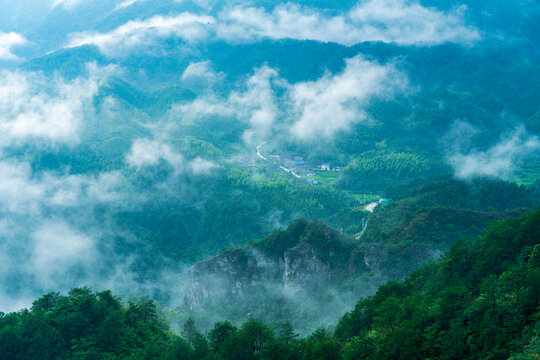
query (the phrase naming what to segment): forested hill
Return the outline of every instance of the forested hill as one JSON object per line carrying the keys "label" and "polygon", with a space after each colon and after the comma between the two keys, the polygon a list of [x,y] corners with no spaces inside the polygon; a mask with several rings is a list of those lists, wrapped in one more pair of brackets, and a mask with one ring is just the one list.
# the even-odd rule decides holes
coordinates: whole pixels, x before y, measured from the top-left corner
{"label": "forested hill", "polygon": [[390,280],[403,279],[418,267],[448,251],[457,240],[464,238],[474,239],[484,234],[492,221],[518,216],[540,204],[538,192],[523,186],[490,179],[480,179],[470,182],[460,181],[447,176],[423,181],[406,182],[392,187],[384,195],[392,200],[381,204],[371,212],[356,210],[357,216],[364,214],[365,218],[356,228],[345,228],[341,231],[332,229],[320,221],[296,220],[285,229],[276,230],[268,236],[244,245],[225,249],[215,256],[194,264],[191,268],[189,282],[186,287],[183,307],[178,310],[183,322],[190,317],[196,321],[200,329],[209,330],[217,320],[226,319],[233,322],[243,321],[248,314],[274,325],[287,321],[302,335],[310,334],[318,326],[335,323],[344,312],[352,308],[359,298],[375,294],[378,286]]}
{"label": "forested hill", "polygon": [[516,219],[510,219],[493,223],[486,235],[473,242],[464,240],[457,242],[441,260],[424,266],[402,282],[390,282],[381,287],[374,297],[361,300],[353,311],[342,317],[336,330],[336,337],[347,343],[345,347],[346,358],[391,359],[505,359],[515,353],[525,352],[515,359],[537,359],[540,348],[538,337],[540,333],[539,312],[540,298],[540,209]]}
{"label": "forested hill", "polygon": [[72,290],[68,296],[48,294],[35,301],[31,309],[0,315],[0,353],[3,359],[315,359],[536,359],[540,352],[540,309],[540,209],[517,218],[494,222],[485,235],[474,241],[459,240],[442,259],[425,265],[403,281],[392,281],[380,287],[375,296],[360,300],[353,311],[344,315],[333,333],[321,328],[301,340],[288,323],[275,329],[257,319],[249,319],[238,327],[228,322],[220,322],[206,335],[201,334],[192,320],[186,321],[181,336],[173,333],[159,316],[152,301],[147,299],[125,302],[108,292],[93,293],[87,288]]}

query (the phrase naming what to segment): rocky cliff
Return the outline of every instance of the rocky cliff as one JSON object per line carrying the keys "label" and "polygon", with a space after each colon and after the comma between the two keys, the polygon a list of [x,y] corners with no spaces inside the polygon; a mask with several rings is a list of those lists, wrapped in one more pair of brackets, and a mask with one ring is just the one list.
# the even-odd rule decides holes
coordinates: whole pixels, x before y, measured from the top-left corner
{"label": "rocky cliff", "polygon": [[329,284],[335,284],[367,269],[364,261],[357,261],[358,253],[352,240],[318,222],[309,222],[305,220],[294,221],[286,230],[276,232],[259,242],[237,249],[226,249],[212,259],[194,264],[191,273],[191,280],[186,292],[184,303],[186,307],[190,309],[219,303],[225,299],[233,301],[247,296],[253,296],[255,292],[293,294],[298,292],[317,293],[327,288]]}

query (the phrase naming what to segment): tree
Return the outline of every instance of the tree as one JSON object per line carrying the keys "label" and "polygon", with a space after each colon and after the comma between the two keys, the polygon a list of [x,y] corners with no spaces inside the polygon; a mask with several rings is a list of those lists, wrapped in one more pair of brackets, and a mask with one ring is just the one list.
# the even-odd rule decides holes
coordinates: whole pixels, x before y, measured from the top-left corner
{"label": "tree", "polygon": [[250,319],[243,324],[240,331],[241,341],[245,346],[247,350],[250,357],[248,358],[254,358],[263,348],[266,343],[273,338],[274,335],[271,329],[266,324],[261,321],[257,319]]}
{"label": "tree", "polygon": [[375,347],[372,339],[366,336],[357,336],[347,343],[344,349],[343,354],[343,360],[350,360],[363,359],[368,360],[373,358],[372,356],[375,351]]}
{"label": "tree", "polygon": [[280,341],[288,345],[290,344],[294,344],[299,336],[299,334],[295,333],[294,329],[291,324],[287,321],[282,325],[282,327],[279,333],[278,337]]}
{"label": "tree", "polygon": [[218,322],[214,324],[214,328],[209,332],[208,337],[210,344],[211,349],[215,352],[218,352],[221,346],[228,337],[232,334],[237,331],[237,328],[228,321]]}
{"label": "tree", "polygon": [[195,325],[195,321],[191,318],[188,318],[184,324],[183,330],[182,334],[184,338],[189,344],[193,344],[193,343],[198,332]]}

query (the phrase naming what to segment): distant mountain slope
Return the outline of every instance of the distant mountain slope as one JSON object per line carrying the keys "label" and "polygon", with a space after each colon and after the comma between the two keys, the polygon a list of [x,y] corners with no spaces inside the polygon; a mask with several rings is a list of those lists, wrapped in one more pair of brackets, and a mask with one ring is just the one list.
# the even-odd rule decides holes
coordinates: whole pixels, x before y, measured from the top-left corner
{"label": "distant mountain slope", "polygon": [[[373,214],[365,218],[363,232],[353,235],[344,235],[317,221],[296,220],[286,229],[274,232],[269,236],[241,247],[224,249],[214,258],[192,265],[191,280],[186,290],[184,305],[187,314],[195,317],[202,326],[207,326],[209,313],[237,321],[243,319],[249,314],[271,322],[278,322],[287,319],[304,333],[319,323],[327,323],[355,298],[372,294],[378,285],[389,279],[401,279],[420,265],[439,257],[461,239],[474,239],[484,233],[493,220],[519,216],[530,206],[540,203],[539,195],[524,187],[485,180],[472,185],[446,178],[433,180],[416,186],[404,185],[405,196],[396,189],[392,193],[397,197],[387,205],[379,205]],[[497,192],[498,204],[487,197]],[[328,309],[323,316],[317,311],[321,308]],[[277,302],[281,304],[279,310],[272,306]],[[299,307],[303,308],[300,313],[293,312]]]}
{"label": "distant mountain slope", "polygon": [[193,91],[177,86],[173,86],[159,89],[153,92],[145,92],[122,80],[116,77],[110,77],[101,85],[100,90],[94,101],[103,101],[106,97],[110,96],[123,101],[130,105],[147,113],[150,118],[154,119],[158,119],[169,110],[174,105],[181,105],[195,100],[197,96]]}
{"label": "distant mountain slope", "polygon": [[[288,321],[280,325],[261,322],[250,314],[240,327],[228,321],[217,322],[206,336],[199,332],[193,319],[188,319],[184,324],[181,336],[170,332],[151,301],[146,299],[124,303],[108,291],[94,293],[86,288],[73,289],[67,297],[52,292],[34,301],[32,308],[8,314],[0,313],[0,351],[6,360],[33,359],[171,359],[325,359],[336,360],[371,359],[498,359],[529,360],[537,358],[539,353],[540,257],[540,208],[522,216],[493,223],[485,235],[474,241],[460,241],[443,257],[420,268],[403,281],[390,281],[380,287],[374,296],[361,299],[354,309],[342,317],[333,334],[321,327],[302,339]],[[292,246],[298,234],[305,233],[305,241],[328,245],[335,244],[336,234],[317,224],[297,221],[285,232],[275,233],[266,240],[274,245]],[[308,305],[303,298],[294,311],[285,315],[300,314]],[[319,317],[323,318],[331,308],[319,308]]]}

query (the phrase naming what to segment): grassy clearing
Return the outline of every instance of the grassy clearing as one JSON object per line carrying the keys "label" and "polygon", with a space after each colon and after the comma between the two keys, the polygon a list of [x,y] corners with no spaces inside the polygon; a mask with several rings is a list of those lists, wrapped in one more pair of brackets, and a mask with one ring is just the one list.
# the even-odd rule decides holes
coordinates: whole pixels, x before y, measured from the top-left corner
{"label": "grassy clearing", "polygon": [[335,184],[340,175],[340,172],[326,171],[314,171],[315,175],[313,178],[319,182],[319,184],[326,185],[330,185]]}
{"label": "grassy clearing", "polygon": [[540,180],[540,159],[534,159],[521,163],[513,179],[515,181],[519,184],[526,185],[531,185]]}
{"label": "grassy clearing", "polygon": [[364,205],[375,201],[379,201],[381,198],[381,196],[377,194],[368,194],[354,193],[350,193],[350,194],[360,205]]}

